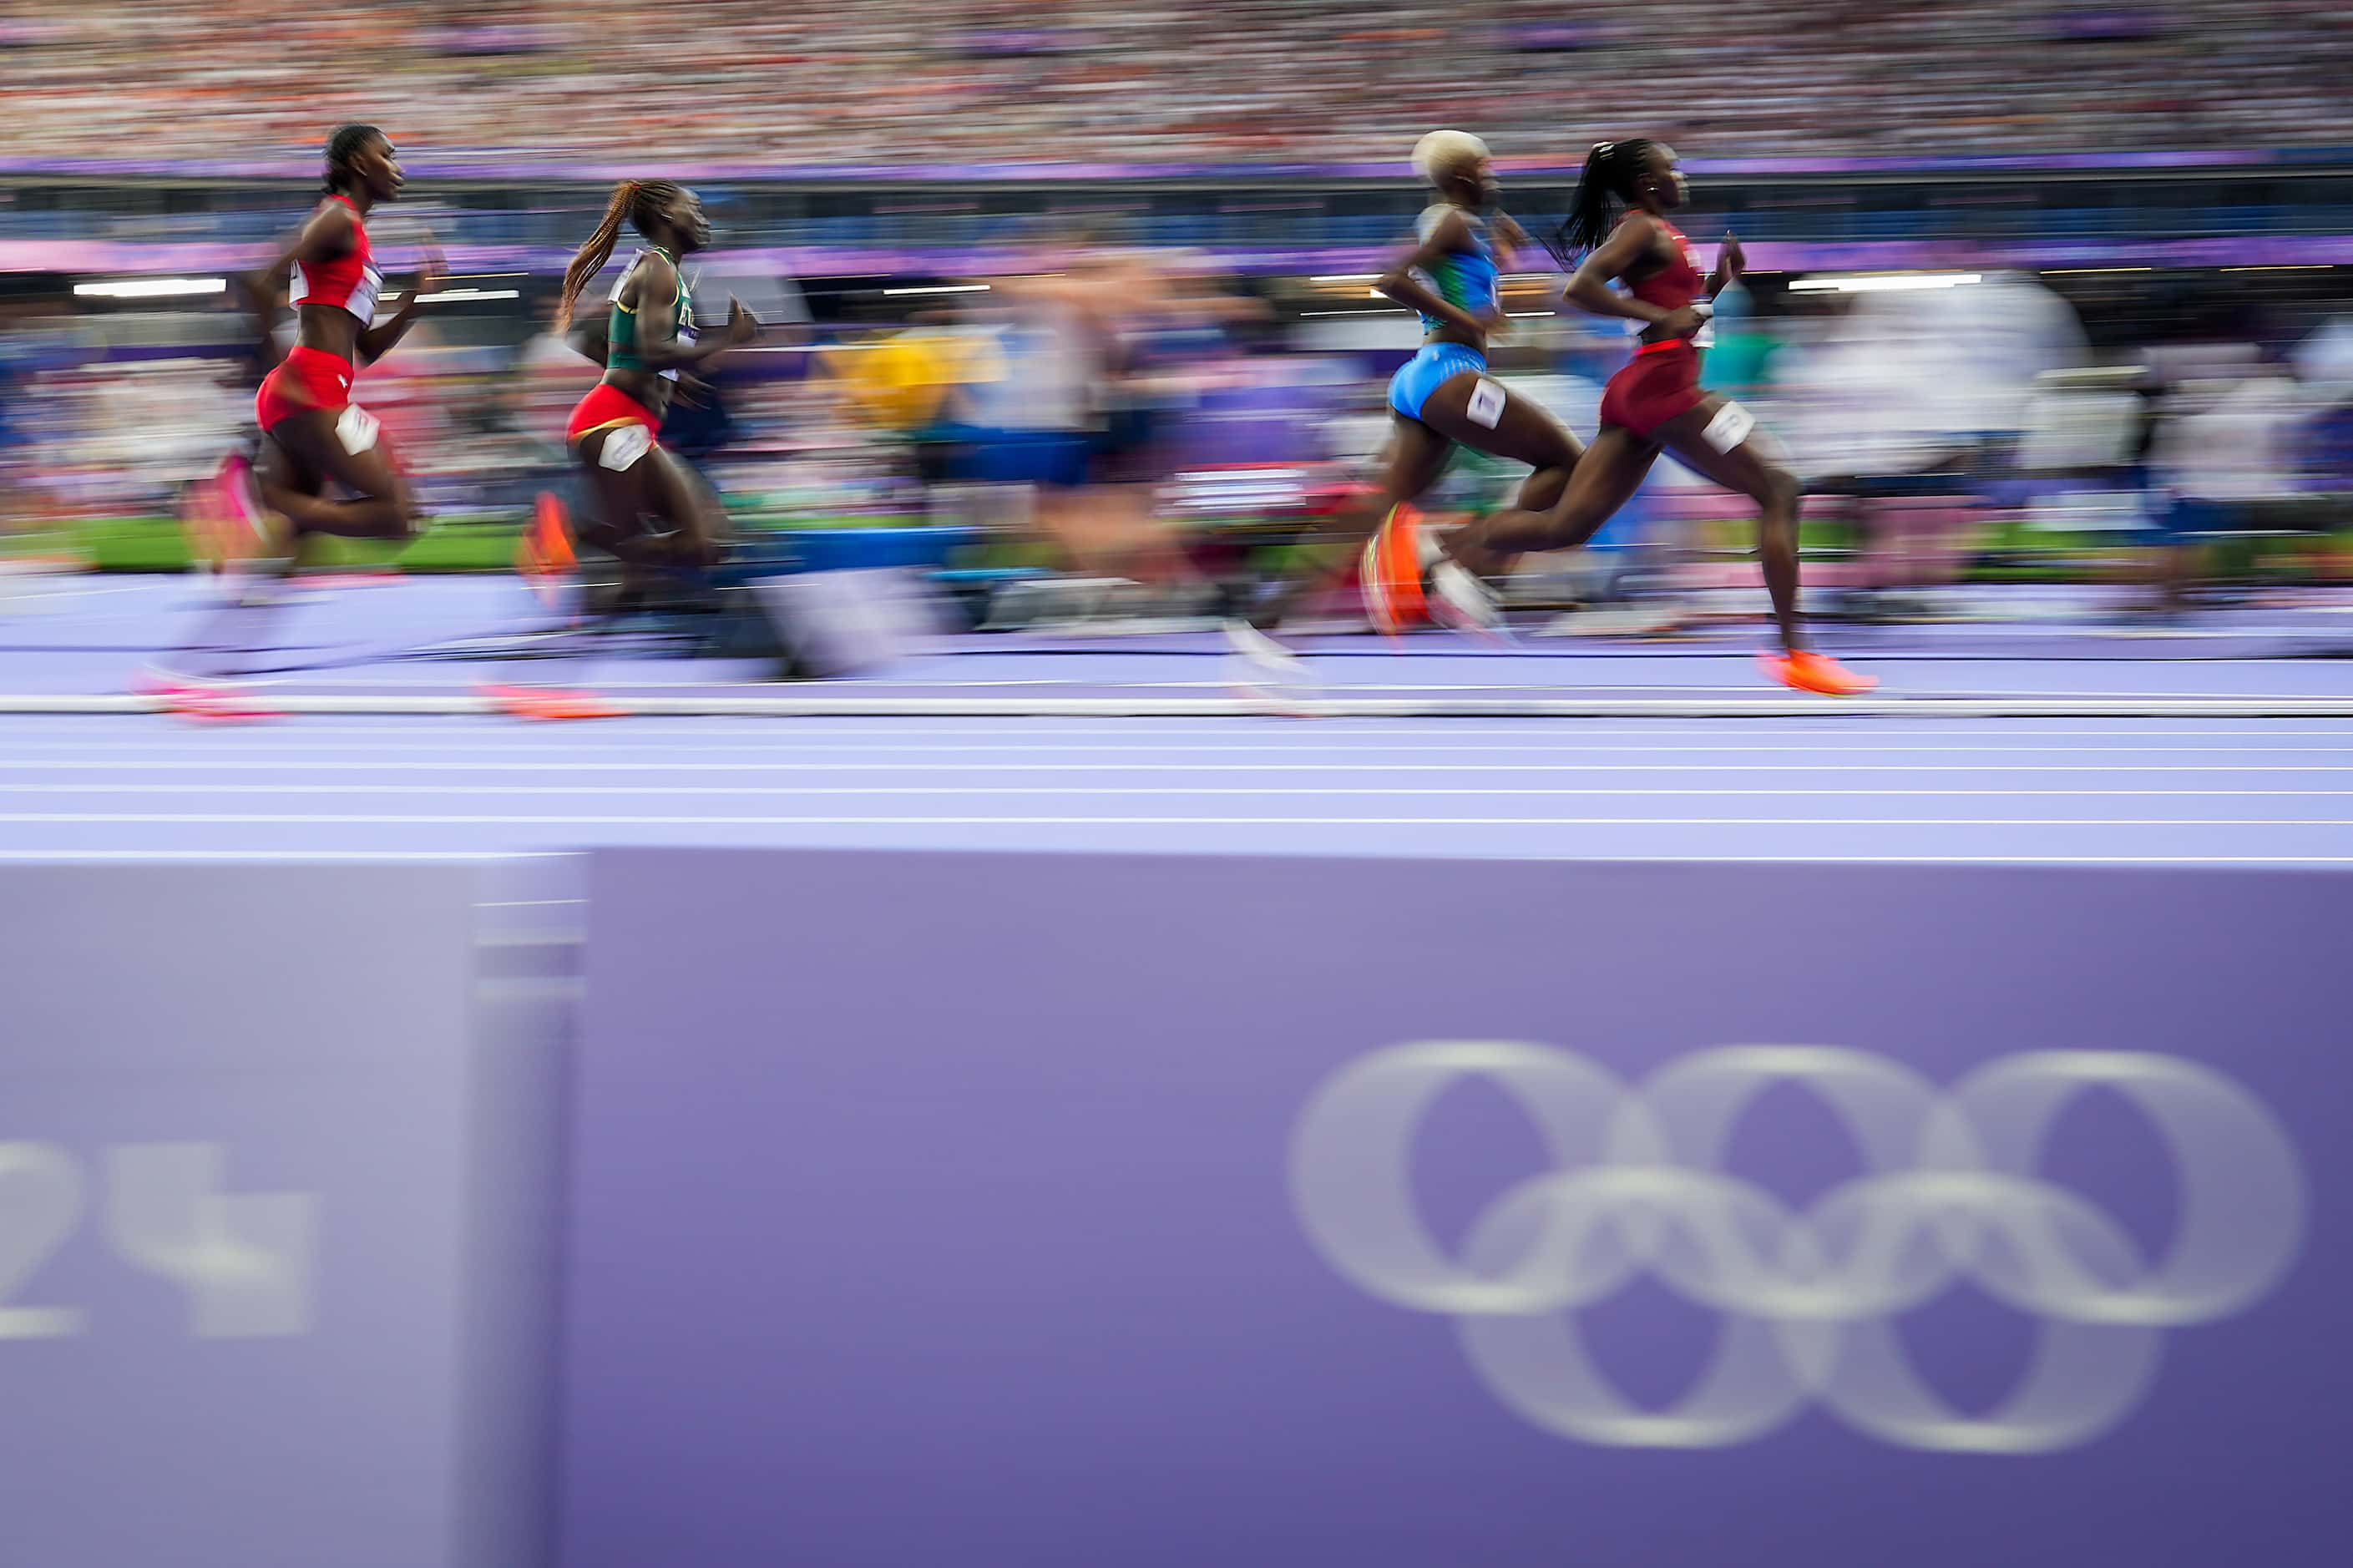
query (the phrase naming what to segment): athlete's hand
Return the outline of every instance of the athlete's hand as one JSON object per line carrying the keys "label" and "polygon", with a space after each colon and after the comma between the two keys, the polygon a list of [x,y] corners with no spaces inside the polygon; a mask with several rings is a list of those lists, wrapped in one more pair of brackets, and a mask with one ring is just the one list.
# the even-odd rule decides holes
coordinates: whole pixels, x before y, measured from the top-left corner
{"label": "athlete's hand", "polygon": [[1691,339],[1696,336],[1707,323],[1708,316],[1688,306],[1672,312],[1658,322],[1644,335],[1647,340],[1659,342]]}
{"label": "athlete's hand", "polygon": [[754,314],[737,299],[731,297],[726,342],[733,347],[749,343],[758,335],[760,325]]}
{"label": "athlete's hand", "polygon": [[446,276],[446,262],[430,231],[427,229],[420,237],[419,244],[421,254],[418,270],[412,285],[411,296],[412,301],[438,290]]}
{"label": "athlete's hand", "polygon": [[1499,212],[1494,215],[1490,226],[1493,237],[1507,259],[1529,248],[1531,241],[1522,226],[1507,214]]}
{"label": "athlete's hand", "polygon": [[1509,339],[1514,330],[1513,320],[1505,310],[1499,305],[1483,311],[1479,318],[1480,331],[1490,343]]}
{"label": "athlete's hand", "polygon": [[1725,277],[1727,281],[1740,278],[1745,273],[1746,262],[1745,249],[1734,233],[1727,232],[1719,249],[1718,268]]}
{"label": "athlete's hand", "polygon": [[673,384],[673,400],[680,405],[690,407],[703,407],[708,402],[710,384],[705,378],[691,371],[681,370]]}

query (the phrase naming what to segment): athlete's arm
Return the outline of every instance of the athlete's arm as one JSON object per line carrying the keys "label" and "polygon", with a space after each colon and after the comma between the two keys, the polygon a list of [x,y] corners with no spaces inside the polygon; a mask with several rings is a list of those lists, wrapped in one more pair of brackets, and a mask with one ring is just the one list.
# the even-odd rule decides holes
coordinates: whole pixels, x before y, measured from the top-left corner
{"label": "athlete's arm", "polygon": [[275,367],[284,358],[276,331],[276,295],[274,291],[264,293],[256,289],[260,274],[243,274],[235,279],[249,314],[257,338],[257,359],[265,370]]}
{"label": "athlete's arm", "polygon": [[354,344],[361,363],[375,363],[398,343],[414,323],[422,297],[438,290],[442,272],[442,258],[427,238],[426,255],[398,310],[380,323],[370,324],[359,333]]}
{"label": "athlete's arm", "polygon": [[565,337],[566,343],[576,353],[601,367],[607,365],[609,355],[609,312],[600,312],[586,320],[576,321]]}
{"label": "athlete's arm", "polygon": [[648,370],[692,369],[707,363],[732,348],[749,342],[757,334],[758,322],[738,300],[731,298],[729,323],[725,333],[700,343],[684,343],[676,337],[677,272],[662,256],[649,254],[630,282],[637,298],[638,334],[637,358]]}
{"label": "athlete's arm", "polygon": [[1738,280],[1745,271],[1745,250],[1734,234],[1727,232],[1720,247],[1717,263],[1708,281],[1707,293],[1711,300],[1720,295],[1724,289]]}
{"label": "athlete's arm", "polygon": [[1374,286],[1377,291],[1395,302],[1475,335],[1486,333],[1493,324],[1446,300],[1412,276],[1418,270],[1426,271],[1450,256],[1469,249],[1471,241],[1467,220],[1459,211],[1449,211],[1415,247],[1403,254]]}
{"label": "athlete's arm", "polygon": [[1668,310],[1609,286],[1633,269],[1655,246],[1659,232],[1647,218],[1638,216],[1620,224],[1602,244],[1586,256],[1564,290],[1564,298],[1588,313],[1635,321],[1655,330],[1661,338],[1689,337],[1699,331],[1704,318],[1689,309]]}
{"label": "athlete's arm", "polygon": [[1530,247],[1531,241],[1524,227],[1507,214],[1498,210],[1492,216],[1489,226],[1491,237],[1496,247],[1497,261],[1507,268]]}
{"label": "athlete's arm", "polygon": [[350,208],[338,202],[322,202],[293,237],[283,244],[272,261],[263,270],[248,275],[244,280],[248,296],[263,300],[273,300],[289,281],[297,264],[317,265],[350,252],[356,230],[356,221]]}

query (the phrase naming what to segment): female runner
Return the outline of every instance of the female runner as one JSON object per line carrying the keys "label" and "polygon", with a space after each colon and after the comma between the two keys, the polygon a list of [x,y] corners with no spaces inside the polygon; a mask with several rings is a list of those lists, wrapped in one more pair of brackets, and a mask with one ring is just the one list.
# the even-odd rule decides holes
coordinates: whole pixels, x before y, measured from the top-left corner
{"label": "female runner", "polygon": [[[364,221],[376,205],[396,199],[405,181],[395,150],[376,127],[354,124],[334,131],[325,149],[326,195],[270,266],[246,285],[255,299],[273,301],[283,291],[297,313],[296,342],[262,381],[255,404],[264,440],[258,471],[259,505],[238,485],[230,498],[259,534],[259,553],[291,560],[309,533],[383,539],[414,538],[420,521],[406,482],[379,442],[378,422],[350,400],[355,370],[379,359],[401,341],[415,321],[419,300],[438,285],[439,260],[430,254],[398,311],[380,323],[374,320],[383,282]],[[349,492],[349,499],[328,499],[330,482]]]}
{"label": "female runner", "polygon": [[1780,652],[1760,656],[1772,677],[1793,688],[1832,695],[1859,695],[1877,684],[1805,647],[1799,613],[1798,518],[1801,487],[1775,444],[1740,405],[1700,386],[1701,347],[1715,296],[1739,276],[1744,258],[1737,240],[1727,237],[1713,278],[1700,274],[1685,237],[1666,216],[1686,204],[1687,185],[1672,148],[1646,140],[1598,143],[1587,159],[1573,211],[1549,247],[1564,267],[1575,267],[1566,298],[1588,312],[1635,321],[1642,329],[1634,358],[1606,385],[1598,436],[1556,502],[1500,511],[1440,542],[1421,541],[1410,514],[1394,512],[1366,552],[1366,595],[1377,622],[1412,616],[1428,582],[1461,616],[1467,604],[1435,574],[1451,563],[1478,577],[1493,576],[1516,555],[1580,545],[1634,493],[1662,449],[1704,477],[1757,503],[1759,552],[1781,643]]}
{"label": "female runner", "polygon": [[[756,337],[758,323],[739,300],[732,300],[727,331],[711,342],[699,342],[689,287],[679,268],[681,257],[708,246],[712,230],[695,195],[672,182],[628,180],[617,184],[600,225],[568,266],[553,328],[564,333],[584,288],[607,265],[625,221],[648,241],[613,289],[601,343],[593,331],[574,334],[575,344],[605,365],[605,374],[575,408],[566,431],[567,444],[596,495],[597,517],[579,531],[582,538],[629,565],[706,567],[718,562],[724,547],[724,517],[717,502],[656,439],[681,372],[691,372]],[[668,525],[659,533],[648,528],[649,520]],[[555,541],[545,541],[542,551],[562,549]],[[550,526],[543,509],[539,528]]]}
{"label": "female runner", "polygon": [[[1345,510],[1326,529],[1353,542],[1385,511],[1388,521],[1365,549],[1367,575],[1396,584],[1393,590],[1366,595],[1374,626],[1388,633],[1423,617],[1425,607],[1466,628],[1484,625],[1485,595],[1475,580],[1440,558],[1418,559],[1422,537],[1413,503],[1435,483],[1458,443],[1532,468],[1517,499],[1520,509],[1538,512],[1556,503],[1583,452],[1579,441],[1544,408],[1487,377],[1487,340],[1504,325],[1499,266],[1527,241],[1517,224],[1496,208],[1502,191],[1485,143],[1464,132],[1440,130],[1421,139],[1414,162],[1438,197],[1419,216],[1417,243],[1400,256],[1376,286],[1378,292],[1420,315],[1425,342],[1390,383],[1388,401],[1393,421],[1382,488],[1365,505]],[[1264,661],[1288,658],[1264,637],[1337,564],[1311,548],[1309,570],[1295,574],[1242,626],[1229,627],[1237,649]]]}
{"label": "female runner", "polygon": [[[252,650],[259,632],[248,617],[273,607],[269,580],[298,564],[303,539],[312,534],[383,539],[413,538],[419,521],[407,485],[382,445],[377,422],[350,400],[356,369],[390,353],[413,324],[421,297],[436,289],[440,265],[430,252],[400,310],[380,324],[375,319],[383,281],[364,220],[375,205],[396,199],[405,181],[395,150],[377,127],[352,123],[332,132],[325,149],[325,193],[309,218],[265,269],[241,281],[261,321],[259,353],[274,356],[274,328],[269,318],[282,297],[295,310],[294,342],[261,379],[254,400],[260,437],[259,461],[249,466],[235,455],[222,466],[208,510],[229,518],[219,555],[241,559],[263,578],[230,595],[181,654],[180,664],[242,658]],[[245,719],[263,716],[219,678],[152,665],[140,678],[142,689],[166,699],[173,710],[201,719]],[[331,483],[347,495],[330,499]]]}

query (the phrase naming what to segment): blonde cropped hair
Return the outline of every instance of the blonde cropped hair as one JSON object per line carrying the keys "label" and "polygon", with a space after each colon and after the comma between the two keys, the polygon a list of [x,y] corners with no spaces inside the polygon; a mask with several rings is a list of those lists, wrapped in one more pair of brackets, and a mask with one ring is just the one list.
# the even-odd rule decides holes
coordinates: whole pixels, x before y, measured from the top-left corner
{"label": "blonde cropped hair", "polygon": [[1439,130],[1423,136],[1414,150],[1413,162],[1418,174],[1433,185],[1488,156],[1488,148],[1482,139],[1469,133],[1450,130]]}

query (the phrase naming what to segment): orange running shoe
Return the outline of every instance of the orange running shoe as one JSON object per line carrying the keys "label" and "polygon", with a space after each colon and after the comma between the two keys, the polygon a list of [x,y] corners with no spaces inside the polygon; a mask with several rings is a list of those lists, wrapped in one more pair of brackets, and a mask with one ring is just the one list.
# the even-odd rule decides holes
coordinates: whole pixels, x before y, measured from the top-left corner
{"label": "orange running shoe", "polygon": [[1430,621],[1423,584],[1420,515],[1409,503],[1394,504],[1363,552],[1360,570],[1361,591],[1368,617],[1376,629],[1393,638],[1405,630]]}
{"label": "orange running shoe", "polygon": [[526,525],[518,542],[515,562],[517,571],[544,603],[554,604],[560,584],[574,571],[577,559],[572,542],[566,511],[560,499],[551,492],[542,492],[538,497],[533,520]]}
{"label": "orange running shoe", "polygon": [[503,713],[526,720],[556,721],[628,717],[627,710],[604,700],[590,692],[491,684],[480,685],[477,690]]}
{"label": "orange running shoe", "polygon": [[1776,680],[1790,689],[1834,697],[1848,697],[1866,694],[1877,688],[1878,679],[1852,672],[1827,656],[1809,651],[1759,654],[1759,665]]}
{"label": "orange running shoe", "polygon": [[153,700],[157,711],[189,721],[216,722],[248,722],[282,716],[235,682],[198,678],[148,666],[133,679],[132,693]]}

